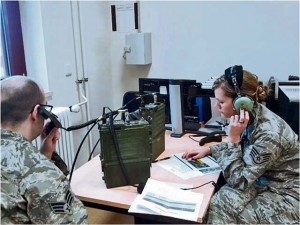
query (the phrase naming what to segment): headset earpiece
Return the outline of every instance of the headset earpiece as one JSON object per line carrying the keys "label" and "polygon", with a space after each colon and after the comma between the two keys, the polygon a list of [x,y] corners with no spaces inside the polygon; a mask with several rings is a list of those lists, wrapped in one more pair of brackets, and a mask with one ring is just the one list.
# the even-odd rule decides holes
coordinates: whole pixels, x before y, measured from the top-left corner
{"label": "headset earpiece", "polygon": [[254,104],[254,100],[247,96],[241,96],[239,88],[242,86],[243,78],[243,67],[241,66],[232,66],[234,67],[230,67],[225,70],[225,78],[228,82],[235,90],[235,93],[236,91],[238,97],[234,99],[233,103],[235,111],[236,110],[239,114],[240,109],[244,109],[248,111],[252,111]]}
{"label": "headset earpiece", "polygon": [[244,109],[248,111],[252,111],[254,105],[254,101],[249,97],[243,96],[244,97],[239,97],[235,98],[235,100],[233,102],[234,107],[237,112],[241,111],[240,110],[240,109]]}

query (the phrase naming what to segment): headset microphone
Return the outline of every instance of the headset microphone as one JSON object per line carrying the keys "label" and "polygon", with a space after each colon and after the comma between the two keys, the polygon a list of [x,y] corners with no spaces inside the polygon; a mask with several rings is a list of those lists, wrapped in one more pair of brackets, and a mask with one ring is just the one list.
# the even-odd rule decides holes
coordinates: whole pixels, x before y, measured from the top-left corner
{"label": "headset microphone", "polygon": [[236,93],[238,97],[234,99],[233,104],[235,109],[239,114],[240,109],[244,109],[248,111],[252,111],[254,103],[254,102],[250,97],[246,96],[241,96],[239,88],[241,87],[243,80],[243,67],[239,65],[235,65],[237,66],[230,67],[225,70],[225,78],[228,82],[235,90]]}

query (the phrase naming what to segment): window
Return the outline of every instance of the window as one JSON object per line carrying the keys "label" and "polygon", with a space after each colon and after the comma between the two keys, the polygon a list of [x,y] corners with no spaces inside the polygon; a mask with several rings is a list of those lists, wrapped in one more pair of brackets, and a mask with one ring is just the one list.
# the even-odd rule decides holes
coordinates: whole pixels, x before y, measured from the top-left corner
{"label": "window", "polygon": [[24,51],[23,40],[21,25],[19,5],[19,1],[0,1],[1,19],[1,51],[0,55],[1,59],[1,66],[0,70],[1,74],[1,79],[7,76],[20,75],[26,74],[26,68]]}

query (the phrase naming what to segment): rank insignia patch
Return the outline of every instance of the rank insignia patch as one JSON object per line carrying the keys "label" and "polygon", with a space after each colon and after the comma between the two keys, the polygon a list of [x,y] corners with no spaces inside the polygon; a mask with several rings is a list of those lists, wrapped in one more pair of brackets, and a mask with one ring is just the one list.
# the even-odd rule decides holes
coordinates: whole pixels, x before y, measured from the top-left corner
{"label": "rank insignia patch", "polygon": [[68,190],[65,197],[66,201],[64,202],[55,202],[49,203],[52,211],[57,214],[70,214],[71,212],[71,205],[73,201],[74,198],[71,192]]}
{"label": "rank insignia patch", "polygon": [[259,153],[254,147],[250,153],[250,156],[252,160],[255,164],[262,164],[269,161],[271,154],[272,153],[259,154]]}

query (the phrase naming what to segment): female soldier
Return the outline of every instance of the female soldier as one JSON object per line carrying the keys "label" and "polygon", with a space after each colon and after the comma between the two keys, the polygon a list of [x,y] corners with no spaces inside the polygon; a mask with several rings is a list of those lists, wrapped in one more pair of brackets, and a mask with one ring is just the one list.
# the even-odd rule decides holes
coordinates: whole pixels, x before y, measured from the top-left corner
{"label": "female soldier", "polygon": [[185,153],[182,158],[200,158],[211,153],[222,168],[222,172],[227,183],[213,196],[208,213],[208,223],[218,224],[223,223],[231,223],[264,224],[271,223],[276,224],[299,223],[299,146],[298,137],[285,121],[264,106],[259,103],[267,98],[267,87],[262,85],[254,75],[238,66],[234,66],[225,70],[225,74],[218,78],[214,83],[213,88],[216,99],[215,106],[222,116],[230,119],[227,141],[209,147],[205,147]]}

